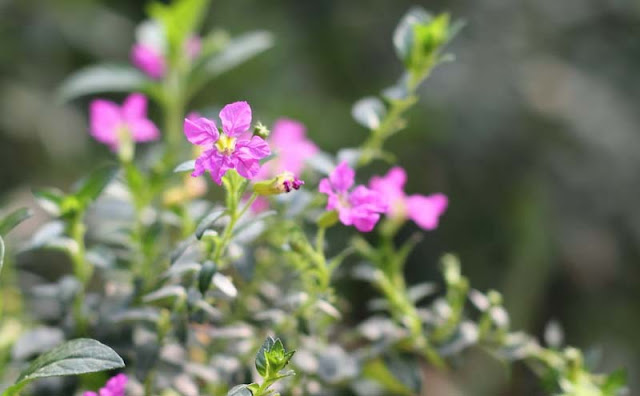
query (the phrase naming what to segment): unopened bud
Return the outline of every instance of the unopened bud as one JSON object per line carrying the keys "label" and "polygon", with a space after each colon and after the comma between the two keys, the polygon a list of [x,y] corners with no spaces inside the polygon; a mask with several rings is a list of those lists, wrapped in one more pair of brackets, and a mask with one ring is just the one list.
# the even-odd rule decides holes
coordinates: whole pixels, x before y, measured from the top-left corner
{"label": "unopened bud", "polygon": [[265,139],[270,135],[270,133],[269,129],[260,122],[259,122],[255,125],[253,135]]}
{"label": "unopened bud", "polygon": [[284,172],[272,179],[255,183],[253,187],[255,193],[262,196],[274,195],[291,192],[293,190],[298,190],[305,182],[297,178],[290,172]]}

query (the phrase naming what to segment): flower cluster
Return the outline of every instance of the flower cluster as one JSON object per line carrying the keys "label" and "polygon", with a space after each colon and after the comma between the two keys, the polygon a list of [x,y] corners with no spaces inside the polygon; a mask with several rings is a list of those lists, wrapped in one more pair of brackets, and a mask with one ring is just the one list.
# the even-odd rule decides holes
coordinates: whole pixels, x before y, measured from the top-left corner
{"label": "flower cluster", "polygon": [[128,381],[128,377],[122,373],[115,376],[108,380],[104,387],[99,390],[98,393],[90,391],[84,392],[82,396],[125,396],[125,388]]}
{"label": "flower cluster", "polygon": [[319,186],[319,191],[328,196],[327,210],[337,210],[340,221],[345,225],[354,225],[359,231],[366,232],[371,231],[380,218],[380,214],[387,210],[387,204],[384,198],[377,193],[362,185],[357,186],[351,190],[355,182],[355,171],[345,162],[341,162],[328,177],[321,180]]}
{"label": "flower cluster", "polygon": [[370,180],[369,187],[383,196],[388,202],[386,213],[390,218],[403,221],[408,218],[412,220],[421,228],[427,230],[432,230],[438,227],[439,218],[447,208],[448,200],[444,194],[438,193],[427,196],[421,195],[413,195],[407,196],[403,189],[407,179],[406,171],[402,168],[397,166],[390,169],[386,176],[375,176]]}
{"label": "flower cluster", "polygon": [[191,176],[197,177],[208,170],[212,178],[217,184],[221,184],[222,177],[229,169],[235,169],[243,178],[252,179],[260,172],[260,160],[268,156],[271,152],[267,143],[261,137],[248,135],[252,117],[251,109],[247,102],[236,102],[227,105],[220,111],[219,115],[222,125],[222,132],[219,132],[214,121],[202,117],[197,119],[185,118],[184,123],[184,132],[187,139],[193,144],[201,146],[206,149],[195,162],[195,169]]}

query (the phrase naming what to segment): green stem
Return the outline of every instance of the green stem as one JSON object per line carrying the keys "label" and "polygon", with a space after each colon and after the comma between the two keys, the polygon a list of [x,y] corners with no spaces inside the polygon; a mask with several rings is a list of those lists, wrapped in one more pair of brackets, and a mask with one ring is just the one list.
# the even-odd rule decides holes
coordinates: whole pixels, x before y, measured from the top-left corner
{"label": "green stem", "polygon": [[234,197],[228,200],[228,209],[227,209],[230,219],[223,233],[221,240],[216,245],[213,256],[213,261],[219,265],[220,265],[220,260],[227,246],[231,239],[233,232],[233,230],[237,222],[248,210],[257,197],[257,194],[253,194],[240,211],[237,211],[237,199],[238,191],[235,183],[230,183],[230,191],[226,192]]}
{"label": "green stem", "polygon": [[71,257],[74,274],[80,283],[80,287],[74,298],[73,307],[73,312],[76,324],[76,331],[78,336],[85,335],[87,331],[88,321],[84,314],[83,310],[87,287],[93,272],[93,268],[85,259],[85,253],[86,249],[84,240],[86,228],[82,222],[82,215],[78,214],[71,219],[68,225],[69,229],[69,234],[76,244],[75,249],[71,253]]}

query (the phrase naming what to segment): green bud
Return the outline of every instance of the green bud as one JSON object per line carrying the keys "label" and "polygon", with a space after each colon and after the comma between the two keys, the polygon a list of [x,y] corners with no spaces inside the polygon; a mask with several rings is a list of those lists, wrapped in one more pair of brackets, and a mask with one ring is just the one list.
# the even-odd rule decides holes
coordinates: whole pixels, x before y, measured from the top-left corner
{"label": "green bud", "polygon": [[270,134],[270,130],[264,125],[260,122],[258,122],[254,127],[254,129],[253,136],[257,136],[263,138],[261,139],[266,139]]}
{"label": "green bud", "polygon": [[259,182],[257,182],[253,185],[253,189],[256,194],[264,196],[274,195],[291,192],[293,190],[298,190],[304,183],[303,181],[297,178],[290,172],[284,172],[272,179]]}

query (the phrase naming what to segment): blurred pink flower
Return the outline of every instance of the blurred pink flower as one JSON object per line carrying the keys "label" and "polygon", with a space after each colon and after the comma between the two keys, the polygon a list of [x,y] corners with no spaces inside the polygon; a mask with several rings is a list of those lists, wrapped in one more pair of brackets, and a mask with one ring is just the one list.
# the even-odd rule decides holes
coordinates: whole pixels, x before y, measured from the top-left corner
{"label": "blurred pink flower", "polygon": [[250,107],[247,102],[236,102],[227,105],[222,109],[219,115],[222,122],[222,134],[218,130],[214,121],[204,118],[191,119],[187,118],[184,122],[184,132],[188,140],[193,144],[202,146],[207,149],[197,158],[192,176],[197,177],[206,171],[210,172],[212,178],[217,184],[221,184],[222,177],[230,169],[235,169],[243,178],[252,179],[257,175],[260,169],[259,160],[270,155],[270,150],[268,145],[262,138],[255,136],[248,138],[245,134],[250,128],[252,115]]}
{"label": "blurred pink flower", "polygon": [[202,41],[200,37],[196,35],[193,35],[186,40],[185,45],[185,49],[188,57],[192,60],[196,59],[199,55],[201,51],[202,47]]}
{"label": "blurred pink flower", "polygon": [[161,52],[151,46],[139,43],[136,43],[132,48],[130,56],[132,64],[153,79],[160,79],[165,75],[166,69],[166,64],[164,56]]}
{"label": "blurred pink flower", "polygon": [[320,192],[328,195],[327,210],[338,210],[339,218],[343,224],[348,226],[352,225],[361,232],[368,232],[372,230],[380,217],[380,213],[384,213],[387,209],[387,203],[381,195],[361,185],[356,186],[351,192],[349,191],[354,184],[355,176],[355,171],[345,162],[341,162],[328,177],[320,180],[319,189]]}
{"label": "blurred pink flower", "polygon": [[107,100],[99,99],[93,100],[90,104],[90,133],[96,140],[107,145],[114,150],[117,149],[121,138],[120,134],[128,134],[134,142],[146,142],[155,140],[159,138],[159,130],[152,121],[147,118],[147,100],[145,96],[139,93],[135,93],[128,96],[124,101],[121,107],[115,103]]}
{"label": "blurred pink flower", "polygon": [[107,381],[104,387],[99,390],[98,393],[89,391],[83,393],[83,396],[125,396],[125,387],[127,383],[128,379],[125,374],[118,374]]}
{"label": "blurred pink flower", "polygon": [[408,218],[412,220],[420,227],[426,230],[432,230],[438,227],[439,218],[444,212],[448,205],[448,199],[444,194],[438,193],[427,196],[419,195],[415,195],[407,196],[404,191],[404,186],[408,177],[404,169],[396,166],[391,169],[385,176],[374,176],[370,181],[369,185],[371,189],[379,193],[386,198],[389,204],[386,213],[389,217],[399,219],[404,219]]}
{"label": "blurred pink flower", "polygon": [[277,153],[277,157],[265,164],[257,177],[260,179],[272,177],[282,172],[288,171],[292,173],[296,176],[300,176],[305,164],[305,160],[319,151],[318,147],[310,140],[306,138],[305,128],[303,124],[294,120],[282,118],[276,121],[271,134],[268,139],[270,144]]}

